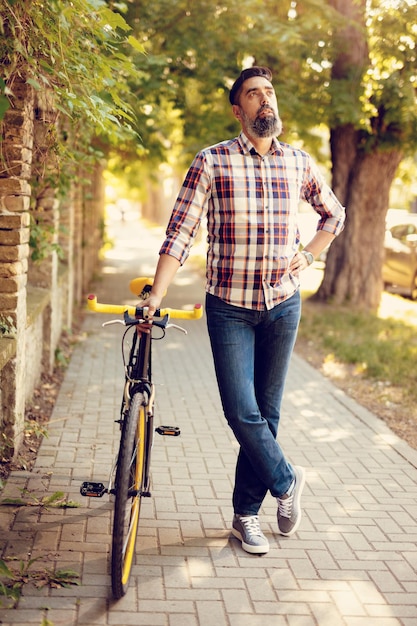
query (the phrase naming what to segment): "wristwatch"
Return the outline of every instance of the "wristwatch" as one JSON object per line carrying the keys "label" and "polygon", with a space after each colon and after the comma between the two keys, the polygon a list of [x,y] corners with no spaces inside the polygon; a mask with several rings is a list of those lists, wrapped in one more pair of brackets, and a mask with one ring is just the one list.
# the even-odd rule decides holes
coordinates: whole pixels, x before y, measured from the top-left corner
{"label": "wristwatch", "polygon": [[310,266],[314,261],[314,257],[312,253],[308,251],[304,250],[302,250],[302,253],[305,257],[307,261],[308,266]]}

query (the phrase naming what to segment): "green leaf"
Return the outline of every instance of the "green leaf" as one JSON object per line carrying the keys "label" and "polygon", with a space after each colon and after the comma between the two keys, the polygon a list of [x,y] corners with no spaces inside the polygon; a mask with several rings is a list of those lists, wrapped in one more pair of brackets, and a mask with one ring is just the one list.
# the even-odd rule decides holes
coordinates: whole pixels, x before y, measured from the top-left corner
{"label": "green leaf", "polygon": [[104,7],[99,10],[99,14],[101,18],[101,20],[106,26],[110,26],[114,31],[118,28],[124,31],[128,31],[132,29],[131,28],[120,14],[115,13],[106,7]]}
{"label": "green leaf", "polygon": [[67,569],[60,569],[56,570],[55,575],[55,579],[61,583],[62,585],[69,584],[75,585],[79,585],[79,573],[69,568]]}
{"label": "green leaf", "polygon": [[13,574],[4,561],[0,559],[0,576],[4,576],[8,578],[13,578]]}
{"label": "green leaf", "polygon": [[27,502],[22,499],[16,498],[5,498],[1,500],[0,504],[3,505],[23,506],[27,506]]}
{"label": "green leaf", "polygon": [[65,495],[63,491],[58,491],[48,496],[45,496],[42,501],[45,505],[49,505],[63,499]]}
{"label": "green leaf", "polygon": [[10,103],[8,99],[5,96],[1,95],[0,96],[0,120],[2,120],[3,119],[6,112],[10,107]]}
{"label": "green leaf", "polygon": [[73,500],[68,500],[66,501],[61,503],[59,507],[60,508],[80,508],[81,504]]}
{"label": "green leaf", "polygon": [[37,81],[35,79],[29,78],[26,81],[27,83],[33,87],[36,91],[40,91],[41,89],[41,84]]}
{"label": "green leaf", "polygon": [[144,54],[146,54],[145,48],[144,47],[134,36],[130,35],[127,39],[127,43],[128,43],[136,50]]}

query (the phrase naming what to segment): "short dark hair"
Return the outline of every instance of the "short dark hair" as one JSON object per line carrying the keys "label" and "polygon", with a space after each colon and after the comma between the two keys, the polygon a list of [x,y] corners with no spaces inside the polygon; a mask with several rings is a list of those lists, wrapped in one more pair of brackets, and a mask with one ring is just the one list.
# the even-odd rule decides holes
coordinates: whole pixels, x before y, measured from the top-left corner
{"label": "short dark hair", "polygon": [[250,78],[257,76],[265,77],[268,81],[272,82],[272,73],[270,69],[266,67],[258,66],[253,66],[243,70],[239,76],[234,83],[230,91],[229,96],[229,100],[232,105],[238,104],[238,101],[243,83]]}

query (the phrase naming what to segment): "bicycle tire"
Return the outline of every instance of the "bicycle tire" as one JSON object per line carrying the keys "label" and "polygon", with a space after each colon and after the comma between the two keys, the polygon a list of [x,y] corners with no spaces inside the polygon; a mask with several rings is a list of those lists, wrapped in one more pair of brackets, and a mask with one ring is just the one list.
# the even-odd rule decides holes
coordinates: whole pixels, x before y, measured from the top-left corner
{"label": "bicycle tire", "polygon": [[116,472],[111,565],[112,592],[115,599],[119,599],[127,592],[134,556],[139,520],[144,479],[147,472],[147,448],[146,399],[142,393],[136,393],[131,400],[130,407],[123,424]]}

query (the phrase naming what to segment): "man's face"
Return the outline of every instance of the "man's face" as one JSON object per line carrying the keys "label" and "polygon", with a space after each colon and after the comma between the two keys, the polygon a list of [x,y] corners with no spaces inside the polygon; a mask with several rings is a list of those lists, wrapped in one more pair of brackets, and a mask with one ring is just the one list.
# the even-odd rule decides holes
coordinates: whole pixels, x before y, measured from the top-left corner
{"label": "man's face", "polygon": [[246,80],[243,84],[241,93],[239,99],[239,104],[233,106],[233,111],[235,116],[241,123],[243,129],[249,136],[262,137],[271,137],[279,135],[282,131],[282,123],[279,116],[276,96],[275,91],[272,85],[266,78],[256,76]]}

